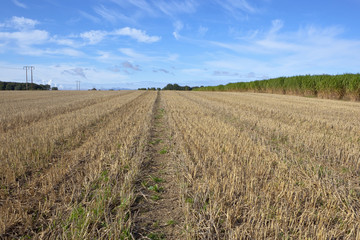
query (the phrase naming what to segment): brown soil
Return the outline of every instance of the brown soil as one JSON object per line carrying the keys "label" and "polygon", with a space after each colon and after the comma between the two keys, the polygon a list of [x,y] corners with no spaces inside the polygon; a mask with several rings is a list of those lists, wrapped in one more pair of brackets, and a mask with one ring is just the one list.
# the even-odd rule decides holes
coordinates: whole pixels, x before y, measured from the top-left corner
{"label": "brown soil", "polygon": [[171,153],[171,149],[173,144],[169,128],[167,122],[166,110],[161,99],[161,93],[159,92],[154,106],[153,115],[153,126],[151,131],[148,149],[148,155],[144,162],[136,187],[137,198],[132,209],[133,220],[132,235],[135,239],[179,239],[183,238],[184,220],[183,214],[181,208],[179,178],[179,173],[177,165],[174,158]]}

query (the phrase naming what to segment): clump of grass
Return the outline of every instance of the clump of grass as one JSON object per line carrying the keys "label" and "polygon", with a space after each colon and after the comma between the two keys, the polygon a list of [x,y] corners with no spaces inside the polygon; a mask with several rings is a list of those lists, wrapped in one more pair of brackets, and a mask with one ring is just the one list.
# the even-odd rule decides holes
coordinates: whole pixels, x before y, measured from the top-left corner
{"label": "clump of grass", "polygon": [[157,185],[159,184],[156,184],[152,186],[147,187],[149,188],[147,189],[158,193],[163,191],[163,188],[159,186]]}
{"label": "clump of grass", "polygon": [[159,151],[160,154],[164,154],[168,153],[168,152],[167,148],[164,148]]}
{"label": "clump of grass", "polygon": [[151,199],[155,201],[157,201],[161,199],[160,195],[156,194],[155,194],[151,196]]}
{"label": "clump of grass", "polygon": [[150,141],[151,146],[152,145],[156,145],[162,142],[162,140],[160,139],[155,139],[157,140]]}
{"label": "clump of grass", "polygon": [[165,235],[162,233],[150,233],[146,236],[150,239],[153,240],[161,240],[165,239]]}
{"label": "clump of grass", "polygon": [[156,183],[160,183],[164,181],[163,179],[158,177],[154,177],[150,175],[149,174],[150,179],[154,182]]}
{"label": "clump of grass", "polygon": [[166,225],[170,225],[168,226],[176,224],[176,221],[172,219],[168,221],[167,221]]}

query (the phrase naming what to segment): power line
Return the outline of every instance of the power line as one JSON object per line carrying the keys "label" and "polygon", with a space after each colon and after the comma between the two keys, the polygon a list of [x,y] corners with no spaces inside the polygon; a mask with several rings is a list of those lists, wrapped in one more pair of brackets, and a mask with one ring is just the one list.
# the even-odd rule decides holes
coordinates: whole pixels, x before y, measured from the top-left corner
{"label": "power line", "polygon": [[6,67],[0,66],[1,69],[8,69],[19,70],[23,70],[20,68],[10,67]]}

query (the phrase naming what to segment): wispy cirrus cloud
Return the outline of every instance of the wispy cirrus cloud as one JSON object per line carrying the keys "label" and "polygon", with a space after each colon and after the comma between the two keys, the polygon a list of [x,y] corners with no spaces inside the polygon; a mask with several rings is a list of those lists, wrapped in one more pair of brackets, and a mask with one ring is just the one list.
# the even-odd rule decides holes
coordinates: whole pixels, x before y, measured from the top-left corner
{"label": "wispy cirrus cloud", "polygon": [[[216,60],[207,61],[206,65],[213,68],[215,67],[225,69],[222,71],[236,71],[238,72],[251,71],[273,76],[301,74],[316,74],[329,73],[334,74],[353,71],[353,69],[359,68],[360,56],[355,53],[360,52],[360,40],[354,39],[346,39],[341,36],[344,30],[338,26],[323,27],[323,28],[312,25],[301,27],[296,31],[290,32],[286,32],[282,30],[285,23],[280,20],[273,20],[268,31],[259,32],[258,34],[250,39],[241,39],[230,43],[222,42],[213,42],[211,43],[228,50],[233,54],[221,56]],[[330,68],[333,72],[328,72]]]}
{"label": "wispy cirrus cloud", "polygon": [[179,41],[180,37],[181,37],[179,32],[183,29],[184,26],[182,22],[178,20],[179,21],[174,22],[174,30],[173,35],[177,41],[178,39]]}
{"label": "wispy cirrus cloud", "polygon": [[244,14],[252,13],[256,13],[258,10],[253,6],[246,0],[214,0],[215,2],[216,3],[227,12],[236,18],[240,18],[244,16]]}
{"label": "wispy cirrus cloud", "polygon": [[[161,37],[148,35],[145,31],[138,29],[127,27],[123,27],[125,28],[116,29],[112,31],[92,30],[85,32],[81,33],[78,35],[72,36],[72,39],[82,38],[85,42],[83,42],[79,44],[71,43],[78,47],[83,46],[88,44],[90,45],[94,45],[99,43],[106,39],[109,36],[126,36],[131,38],[139,42],[146,43],[153,43],[161,40]],[[71,38],[68,38],[69,41],[67,43],[66,39],[62,39],[63,43],[66,44],[71,42]]]}
{"label": "wispy cirrus cloud", "polygon": [[100,21],[100,19],[99,18],[92,15],[88,13],[83,11],[79,11],[80,15],[85,18],[89,20],[90,20],[95,23],[99,23]]}
{"label": "wispy cirrus cloud", "polygon": [[13,3],[17,6],[23,8],[27,8],[27,5],[17,0],[12,0]]}
{"label": "wispy cirrus cloud", "polygon": [[94,7],[94,11],[104,19],[108,21],[113,24],[115,24],[119,21],[121,21],[134,24],[135,22],[134,18],[130,17],[125,15],[119,11],[114,10],[104,6],[105,5],[102,5]]}
{"label": "wispy cirrus cloud", "polygon": [[156,15],[154,7],[147,1],[145,0],[129,0],[125,1],[121,0],[109,0],[112,2],[116,4],[121,7],[125,8],[131,6],[133,6],[148,14],[152,16]]}
{"label": "wispy cirrus cloud", "polygon": [[151,60],[153,59],[143,54],[139,53],[134,50],[130,48],[120,48],[119,51],[123,54],[130,58],[142,61],[146,61]]}
{"label": "wispy cirrus cloud", "polygon": [[152,52],[149,54],[140,53],[131,48],[121,48],[117,50],[122,53],[125,57],[127,59],[131,59],[132,61],[143,62],[153,62],[151,63],[158,62],[172,62],[177,60],[179,56],[176,54],[172,54],[160,55],[156,54],[156,55]]}
{"label": "wispy cirrus cloud", "polygon": [[192,13],[196,12],[196,11],[198,4],[195,0],[185,0],[181,1],[169,0],[155,0],[157,1],[153,1],[154,6],[159,9],[159,10],[165,14],[170,16],[174,16],[181,13]]}

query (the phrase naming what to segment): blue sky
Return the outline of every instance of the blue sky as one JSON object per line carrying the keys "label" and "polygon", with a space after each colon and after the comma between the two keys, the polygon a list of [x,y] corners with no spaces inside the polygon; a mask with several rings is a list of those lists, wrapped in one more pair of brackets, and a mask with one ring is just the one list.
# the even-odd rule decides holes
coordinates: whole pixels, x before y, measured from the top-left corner
{"label": "blue sky", "polygon": [[359,22],[360,0],[305,0],[299,1],[279,0],[97,0],[2,0],[0,11],[0,81],[25,82],[25,65],[35,66],[33,81],[71,90],[76,88],[76,81],[81,81],[81,89],[98,88],[123,88],[136,89],[140,87],[163,87],[168,83],[175,83],[192,86],[225,84],[230,82],[247,81],[303,74],[336,74],[360,72],[360,33]]}

